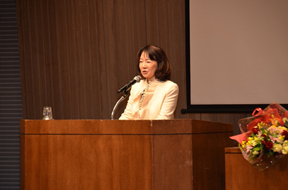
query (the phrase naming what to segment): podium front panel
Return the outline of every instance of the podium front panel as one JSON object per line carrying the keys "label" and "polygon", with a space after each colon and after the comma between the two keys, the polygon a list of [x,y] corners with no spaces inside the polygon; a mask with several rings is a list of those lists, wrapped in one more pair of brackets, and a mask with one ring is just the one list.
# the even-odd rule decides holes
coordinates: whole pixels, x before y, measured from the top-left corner
{"label": "podium front panel", "polygon": [[204,189],[220,189],[225,185],[224,176],[224,149],[232,142],[227,138],[233,134],[233,127],[229,124],[191,120],[156,120],[152,121],[146,120],[139,121],[97,120],[52,120],[48,121],[38,120],[21,120],[20,136],[21,144],[21,189],[31,190],[36,189],[95,189],[100,190],[119,189],[132,190],[139,189],[143,190]]}

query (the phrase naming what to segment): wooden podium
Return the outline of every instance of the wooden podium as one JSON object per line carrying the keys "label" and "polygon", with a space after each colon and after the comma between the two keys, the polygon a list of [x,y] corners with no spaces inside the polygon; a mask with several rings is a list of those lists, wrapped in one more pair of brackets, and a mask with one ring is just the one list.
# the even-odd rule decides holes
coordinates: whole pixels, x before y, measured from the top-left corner
{"label": "wooden podium", "polygon": [[173,190],[221,190],[225,188],[225,148],[233,145],[229,137],[233,135],[233,125],[196,120],[151,120],[131,121],[107,120],[21,120],[20,134],[21,146],[21,190],[32,190],[66,190],[80,189],[89,190],[162,190],[166,189]]}

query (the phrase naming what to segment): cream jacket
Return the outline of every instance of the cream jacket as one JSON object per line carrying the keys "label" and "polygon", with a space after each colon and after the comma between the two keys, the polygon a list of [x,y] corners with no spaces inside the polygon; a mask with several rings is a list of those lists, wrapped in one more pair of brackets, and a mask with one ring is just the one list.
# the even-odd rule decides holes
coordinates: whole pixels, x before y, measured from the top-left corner
{"label": "cream jacket", "polygon": [[156,119],[174,119],[174,113],[177,103],[179,90],[177,84],[169,80],[164,82],[158,80],[154,78],[149,83],[149,90],[145,93],[144,97],[140,111],[139,110],[139,105],[140,99],[142,95],[141,94],[147,85],[148,85],[147,80],[142,80],[138,83],[134,84],[131,89],[130,94],[126,108],[124,112],[119,119],[124,120],[147,119],[151,120]]}

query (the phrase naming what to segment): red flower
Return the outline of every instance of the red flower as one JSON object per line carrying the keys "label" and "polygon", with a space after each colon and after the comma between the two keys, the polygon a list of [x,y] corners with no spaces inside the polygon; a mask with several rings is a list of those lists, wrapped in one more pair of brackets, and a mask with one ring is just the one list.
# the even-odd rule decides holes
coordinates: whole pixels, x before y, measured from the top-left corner
{"label": "red flower", "polygon": [[288,140],[288,131],[284,131],[283,130],[282,135],[285,136],[285,140]]}
{"label": "red flower", "polygon": [[259,129],[257,128],[252,128],[252,132],[255,134],[258,134]]}
{"label": "red flower", "polygon": [[266,148],[270,150],[271,149],[273,148],[273,143],[270,141],[269,140],[266,144]]}

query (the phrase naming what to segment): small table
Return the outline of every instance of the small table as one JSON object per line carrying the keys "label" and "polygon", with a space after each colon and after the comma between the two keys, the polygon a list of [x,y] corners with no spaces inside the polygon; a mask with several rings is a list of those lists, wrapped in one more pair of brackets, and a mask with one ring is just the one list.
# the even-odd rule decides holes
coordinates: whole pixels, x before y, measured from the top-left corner
{"label": "small table", "polygon": [[269,190],[288,189],[288,179],[287,181],[288,173],[288,156],[286,155],[275,164],[266,169],[262,171],[259,171],[251,165],[248,161],[244,159],[240,150],[238,147],[229,147],[225,149],[225,178],[226,190],[241,190],[245,189],[250,190],[250,189],[257,190]]}

